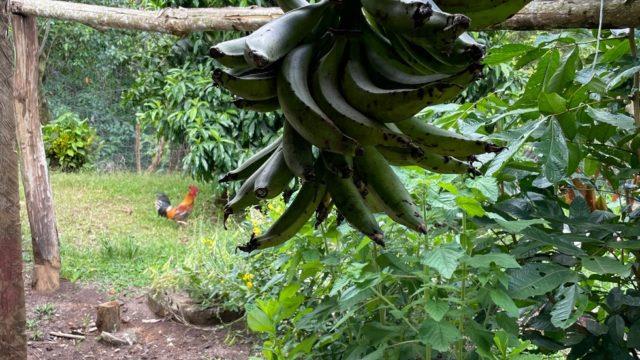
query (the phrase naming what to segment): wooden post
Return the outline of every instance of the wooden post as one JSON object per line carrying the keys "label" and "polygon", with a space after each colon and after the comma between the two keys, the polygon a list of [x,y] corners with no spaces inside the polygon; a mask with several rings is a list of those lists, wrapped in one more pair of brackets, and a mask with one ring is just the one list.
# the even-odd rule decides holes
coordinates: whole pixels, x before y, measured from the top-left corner
{"label": "wooden post", "polygon": [[142,174],[141,153],[141,140],[142,132],[141,125],[140,121],[136,120],[135,127],[135,139],[134,150],[135,154],[136,170],[138,174]]}
{"label": "wooden post", "polygon": [[37,291],[48,292],[56,290],[59,286],[59,272],[60,268],[59,241],[56,227],[52,193],[50,184],[39,116],[38,86],[39,80],[38,55],[38,38],[36,24],[36,18],[32,16],[12,15],[12,21],[16,58],[14,82],[14,99],[18,140],[20,148],[22,163],[22,177],[31,232],[34,260],[33,286]]}
{"label": "wooden post", "polygon": [[18,158],[15,140],[15,128],[14,111],[12,91],[13,53],[8,36],[8,17],[5,11],[5,2],[0,0],[0,354],[3,359],[14,360],[27,359],[27,342],[25,330],[25,309],[24,284],[22,270],[21,231],[20,225],[19,204]]}

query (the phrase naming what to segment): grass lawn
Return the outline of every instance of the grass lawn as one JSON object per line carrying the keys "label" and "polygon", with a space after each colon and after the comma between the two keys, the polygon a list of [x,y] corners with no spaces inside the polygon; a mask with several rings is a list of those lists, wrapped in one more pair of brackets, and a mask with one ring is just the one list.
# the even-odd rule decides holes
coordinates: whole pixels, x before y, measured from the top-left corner
{"label": "grass lawn", "polygon": [[[198,184],[201,191],[187,226],[181,226],[157,216],[154,206],[156,192],[166,192],[174,204],[180,202],[192,180],[178,175],[139,175],[128,173],[105,174],[87,173],[70,174],[53,172],[51,178],[61,246],[62,276],[72,281],[81,280],[96,281],[116,290],[132,286],[144,286],[149,284],[150,276],[146,269],[160,267],[171,258],[178,261],[186,255],[186,245],[190,242],[220,231],[221,225],[217,223],[218,214],[213,205],[212,189],[210,185]],[[31,260],[30,231],[23,197],[21,203],[21,216],[26,260]]]}

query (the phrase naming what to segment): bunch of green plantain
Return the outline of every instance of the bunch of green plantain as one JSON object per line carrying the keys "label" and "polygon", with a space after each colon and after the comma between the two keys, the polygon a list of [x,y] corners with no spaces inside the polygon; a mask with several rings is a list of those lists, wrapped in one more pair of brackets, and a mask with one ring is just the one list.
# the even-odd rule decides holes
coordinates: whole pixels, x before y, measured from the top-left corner
{"label": "bunch of green plantain", "polygon": [[[225,207],[225,218],[290,191],[292,184],[300,184],[299,190],[279,219],[262,235],[253,237],[240,249],[247,252],[279,245],[291,238],[316,214],[316,226],[323,222],[334,208],[342,218],[377,244],[384,246],[384,235],[374,215],[383,212],[396,222],[423,234],[427,227],[411,196],[391,166],[417,166],[433,172],[455,174],[480,174],[472,165],[477,154],[502,151],[501,147],[485,141],[460,135],[423,122],[416,116],[427,106],[450,102],[480,76],[485,48],[466,32],[473,21],[463,14],[445,12],[432,0],[324,0],[311,4],[303,0],[278,0],[286,14],[245,37],[220,43],[210,48],[210,55],[222,66],[213,70],[214,81],[238,97],[234,103],[239,108],[261,112],[282,111],[286,119],[280,137],[222,178],[220,182],[243,181],[242,185]],[[522,0],[481,0],[470,2],[459,0],[437,0],[441,4],[462,12],[467,6],[477,13],[496,6],[509,8],[512,15],[527,2]],[[492,19],[497,22],[504,20],[504,14],[496,14]],[[483,18],[483,24],[491,23],[491,19]]]}

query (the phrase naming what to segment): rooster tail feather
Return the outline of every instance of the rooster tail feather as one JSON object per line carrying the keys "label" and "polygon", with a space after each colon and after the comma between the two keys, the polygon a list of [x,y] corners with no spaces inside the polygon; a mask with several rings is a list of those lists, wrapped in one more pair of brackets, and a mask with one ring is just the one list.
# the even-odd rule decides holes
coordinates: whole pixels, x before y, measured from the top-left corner
{"label": "rooster tail feather", "polygon": [[170,200],[166,194],[162,193],[157,193],[156,198],[155,207],[159,216],[163,217],[167,217],[167,210],[170,208],[171,204]]}

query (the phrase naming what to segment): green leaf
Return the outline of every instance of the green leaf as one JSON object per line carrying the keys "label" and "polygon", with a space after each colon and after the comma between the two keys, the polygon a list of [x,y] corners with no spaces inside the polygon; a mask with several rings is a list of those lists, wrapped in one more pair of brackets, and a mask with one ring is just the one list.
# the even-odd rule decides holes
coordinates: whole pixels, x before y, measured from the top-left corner
{"label": "green leaf", "polygon": [[425,307],[425,310],[434,321],[440,322],[444,317],[449,310],[449,306],[447,302],[438,300],[428,301]]}
{"label": "green leaf", "polygon": [[523,134],[516,140],[510,143],[508,147],[492,160],[485,172],[485,176],[495,176],[500,173],[515,154],[519,152],[522,147],[528,140],[532,133],[537,130],[539,126],[544,122],[541,121],[527,124],[523,130]]}
{"label": "green leaf", "polygon": [[603,275],[608,274],[615,274],[620,275],[624,277],[628,275],[630,270],[630,265],[625,265],[619,261],[613,258],[605,257],[583,257],[582,260],[582,264],[584,268],[597,274]]}
{"label": "green leaf", "polygon": [[491,202],[496,202],[498,198],[499,194],[499,190],[496,178],[483,176],[472,179],[467,179],[465,183],[468,188],[477,190],[483,195]]}
{"label": "green leaf", "polygon": [[608,111],[604,109],[597,109],[589,107],[586,109],[586,113],[595,121],[611,125],[626,130],[635,130],[635,123],[633,118],[629,116],[622,114],[613,114]]}
{"label": "green leaf", "polygon": [[608,83],[607,87],[607,91],[613,90],[617,88],[623,84],[629,79],[633,77],[636,73],[640,72],[640,65],[628,69],[620,73],[616,76]]}
{"label": "green leaf", "polygon": [[553,115],[562,113],[567,111],[567,100],[563,98],[563,97],[556,93],[541,93],[538,100],[540,112],[547,115]]}
{"label": "green leaf", "polygon": [[567,86],[571,84],[575,77],[577,68],[578,68],[580,60],[579,55],[579,47],[576,46],[563,60],[560,66],[553,75],[549,81],[546,88],[546,92],[560,92],[566,88]]}
{"label": "green leaf", "polygon": [[495,65],[506,62],[510,61],[515,57],[523,55],[531,50],[536,48],[529,45],[521,44],[506,44],[499,47],[492,48],[487,56],[483,60],[484,64],[489,65]]}
{"label": "green leaf", "polygon": [[436,270],[446,279],[450,279],[457,268],[459,263],[459,260],[464,254],[462,250],[458,248],[439,246],[426,253],[422,260],[422,263]]}
{"label": "green leaf", "polygon": [[531,227],[521,232],[525,237],[535,241],[546,245],[550,245],[554,247],[559,251],[565,254],[570,255],[583,255],[584,251],[576,246],[571,242],[566,240],[554,233],[548,233],[536,227]]}
{"label": "green leaf", "polygon": [[558,265],[550,263],[529,263],[519,269],[509,271],[509,292],[513,299],[525,299],[544,294],[557,288],[561,285],[568,282],[577,282],[578,278],[577,274],[571,269]]}
{"label": "green leaf", "polygon": [[495,221],[500,226],[507,231],[513,234],[519,234],[524,230],[534,225],[546,225],[547,221],[543,219],[516,220],[512,221],[507,221],[501,216],[497,214],[493,213],[487,213],[487,217],[488,217]]}
{"label": "green leaf", "polygon": [[255,332],[265,332],[270,334],[275,335],[275,325],[272,321],[260,308],[254,307],[249,312],[247,315],[247,323],[250,329]]}
{"label": "green leaf", "polygon": [[480,203],[475,199],[470,197],[462,196],[457,196],[456,199],[456,204],[463,210],[471,217],[479,217],[484,216],[485,212]]}
{"label": "green leaf", "polygon": [[599,62],[603,64],[612,62],[620,58],[625,55],[630,53],[630,43],[625,39],[616,41],[617,44],[613,47],[605,52],[600,58]]}
{"label": "green leaf", "polygon": [[506,292],[501,289],[492,289],[490,292],[490,296],[492,300],[496,305],[505,310],[510,317],[517,318],[519,314],[519,310],[517,306],[511,298]]}
{"label": "green leaf", "polygon": [[427,319],[422,325],[419,331],[419,334],[422,342],[426,345],[430,346],[434,349],[441,352],[446,352],[449,348],[451,344],[458,340],[461,336],[457,328],[451,324],[446,322],[440,323],[430,319]]}
{"label": "green leaf", "polygon": [[574,284],[570,286],[561,288],[556,297],[557,301],[553,307],[551,313],[551,322],[554,326],[565,329],[572,325],[577,320],[577,316],[572,316],[573,311],[580,296],[577,285]]}
{"label": "green leaf", "polygon": [[515,258],[511,255],[504,253],[492,253],[488,254],[476,255],[465,260],[468,265],[475,268],[490,268],[492,263],[497,266],[501,268],[520,268],[520,266],[517,262]]}
{"label": "green leaf", "polygon": [[546,178],[552,183],[556,183],[564,179],[568,167],[569,157],[569,150],[565,138],[558,122],[554,119],[550,123],[540,145],[540,150],[544,157],[544,173]]}

